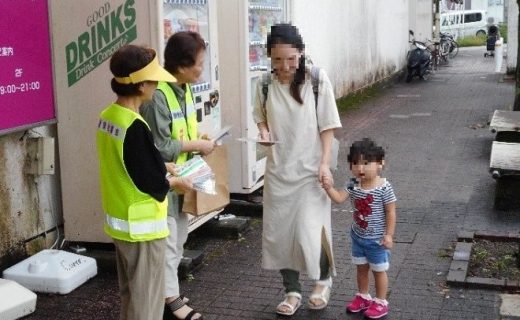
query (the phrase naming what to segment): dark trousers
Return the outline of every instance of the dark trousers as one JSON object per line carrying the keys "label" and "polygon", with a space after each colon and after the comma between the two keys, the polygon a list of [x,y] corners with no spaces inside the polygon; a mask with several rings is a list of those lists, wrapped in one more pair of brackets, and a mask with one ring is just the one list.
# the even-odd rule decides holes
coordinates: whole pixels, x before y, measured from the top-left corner
{"label": "dark trousers", "polygon": [[[295,270],[289,269],[281,269],[280,272],[282,276],[283,280],[283,284],[285,288],[285,293],[292,292],[297,292],[301,294],[302,291],[300,282],[299,281],[299,272]],[[320,280],[327,280],[330,276],[330,265],[328,257],[326,253],[322,248],[320,256]]]}

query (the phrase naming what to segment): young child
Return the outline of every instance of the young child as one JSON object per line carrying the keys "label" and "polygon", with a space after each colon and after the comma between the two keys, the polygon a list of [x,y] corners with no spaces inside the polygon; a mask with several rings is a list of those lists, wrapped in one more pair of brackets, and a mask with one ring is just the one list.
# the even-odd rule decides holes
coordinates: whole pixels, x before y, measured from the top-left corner
{"label": "young child", "polygon": [[[370,319],[378,319],[389,313],[388,303],[386,299],[388,284],[387,271],[389,267],[390,249],[393,245],[393,240],[396,218],[396,211],[395,207],[396,199],[391,185],[386,179],[381,177],[381,173],[384,166],[384,150],[367,137],[355,142],[351,145],[348,160],[351,171],[356,178],[348,182],[344,189],[338,190],[332,186],[333,182],[330,177],[324,180],[323,186],[330,198],[336,203],[342,203],[350,197],[353,208],[353,222],[351,230],[352,246],[352,262],[357,265],[357,282],[359,291],[353,300],[346,306],[347,312],[357,313],[365,310],[364,315]],[[369,270],[371,268],[375,279],[376,297],[372,298],[369,293]]]}

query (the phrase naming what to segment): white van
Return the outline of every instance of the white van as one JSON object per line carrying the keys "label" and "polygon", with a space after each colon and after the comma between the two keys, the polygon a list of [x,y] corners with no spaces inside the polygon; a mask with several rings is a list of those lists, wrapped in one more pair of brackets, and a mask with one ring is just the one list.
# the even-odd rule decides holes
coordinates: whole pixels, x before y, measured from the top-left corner
{"label": "white van", "polygon": [[441,14],[440,27],[440,31],[452,34],[456,37],[479,36],[485,36],[487,33],[487,24],[486,11],[482,10],[462,10],[460,11],[448,11]]}

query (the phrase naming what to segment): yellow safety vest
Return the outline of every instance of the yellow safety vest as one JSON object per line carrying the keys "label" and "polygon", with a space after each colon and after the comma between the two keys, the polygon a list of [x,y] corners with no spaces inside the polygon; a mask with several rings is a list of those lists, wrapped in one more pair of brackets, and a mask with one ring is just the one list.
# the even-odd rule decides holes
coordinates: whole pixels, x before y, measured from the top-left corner
{"label": "yellow safety vest", "polygon": [[97,133],[97,148],[100,166],[100,180],[102,200],[102,206],[105,214],[104,231],[112,238],[130,242],[149,241],[166,237],[169,233],[167,222],[167,197],[164,201],[159,202],[148,194],[141,192],[135,185],[129,175],[124,163],[123,154],[123,144],[127,130],[133,122],[141,120],[146,124],[145,120],[138,114],[117,104],[111,104],[101,112]]}
{"label": "yellow safety vest", "polygon": [[[167,104],[171,114],[172,123],[171,126],[171,138],[175,140],[184,141],[196,140],[198,138],[196,111],[190,86],[187,83],[186,98],[186,114],[184,114],[177,99],[172,87],[166,82],[159,82],[157,89],[161,91],[165,95]],[[181,164],[187,161],[189,156],[188,152],[181,152],[176,161],[176,164]]]}

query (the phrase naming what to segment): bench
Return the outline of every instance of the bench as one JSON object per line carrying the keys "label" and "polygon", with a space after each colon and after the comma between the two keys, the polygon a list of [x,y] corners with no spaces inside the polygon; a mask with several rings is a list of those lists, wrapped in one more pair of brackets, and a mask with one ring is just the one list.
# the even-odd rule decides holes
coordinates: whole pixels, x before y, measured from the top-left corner
{"label": "bench", "polygon": [[490,128],[491,132],[496,133],[496,138],[492,144],[489,168],[490,173],[497,181],[495,193],[495,206],[497,209],[504,210],[512,209],[516,210],[520,208],[520,112],[516,111],[510,111],[496,110],[494,113],[490,123]]}
{"label": "bench", "polygon": [[495,110],[489,125],[492,132],[497,134],[496,141],[511,142],[515,142],[520,143],[520,112],[516,111]]}
{"label": "bench", "polygon": [[512,175],[516,175],[520,176],[520,143],[511,143],[507,142],[493,141],[491,152],[490,165],[490,172],[492,173],[493,177],[497,179],[503,176]]}

